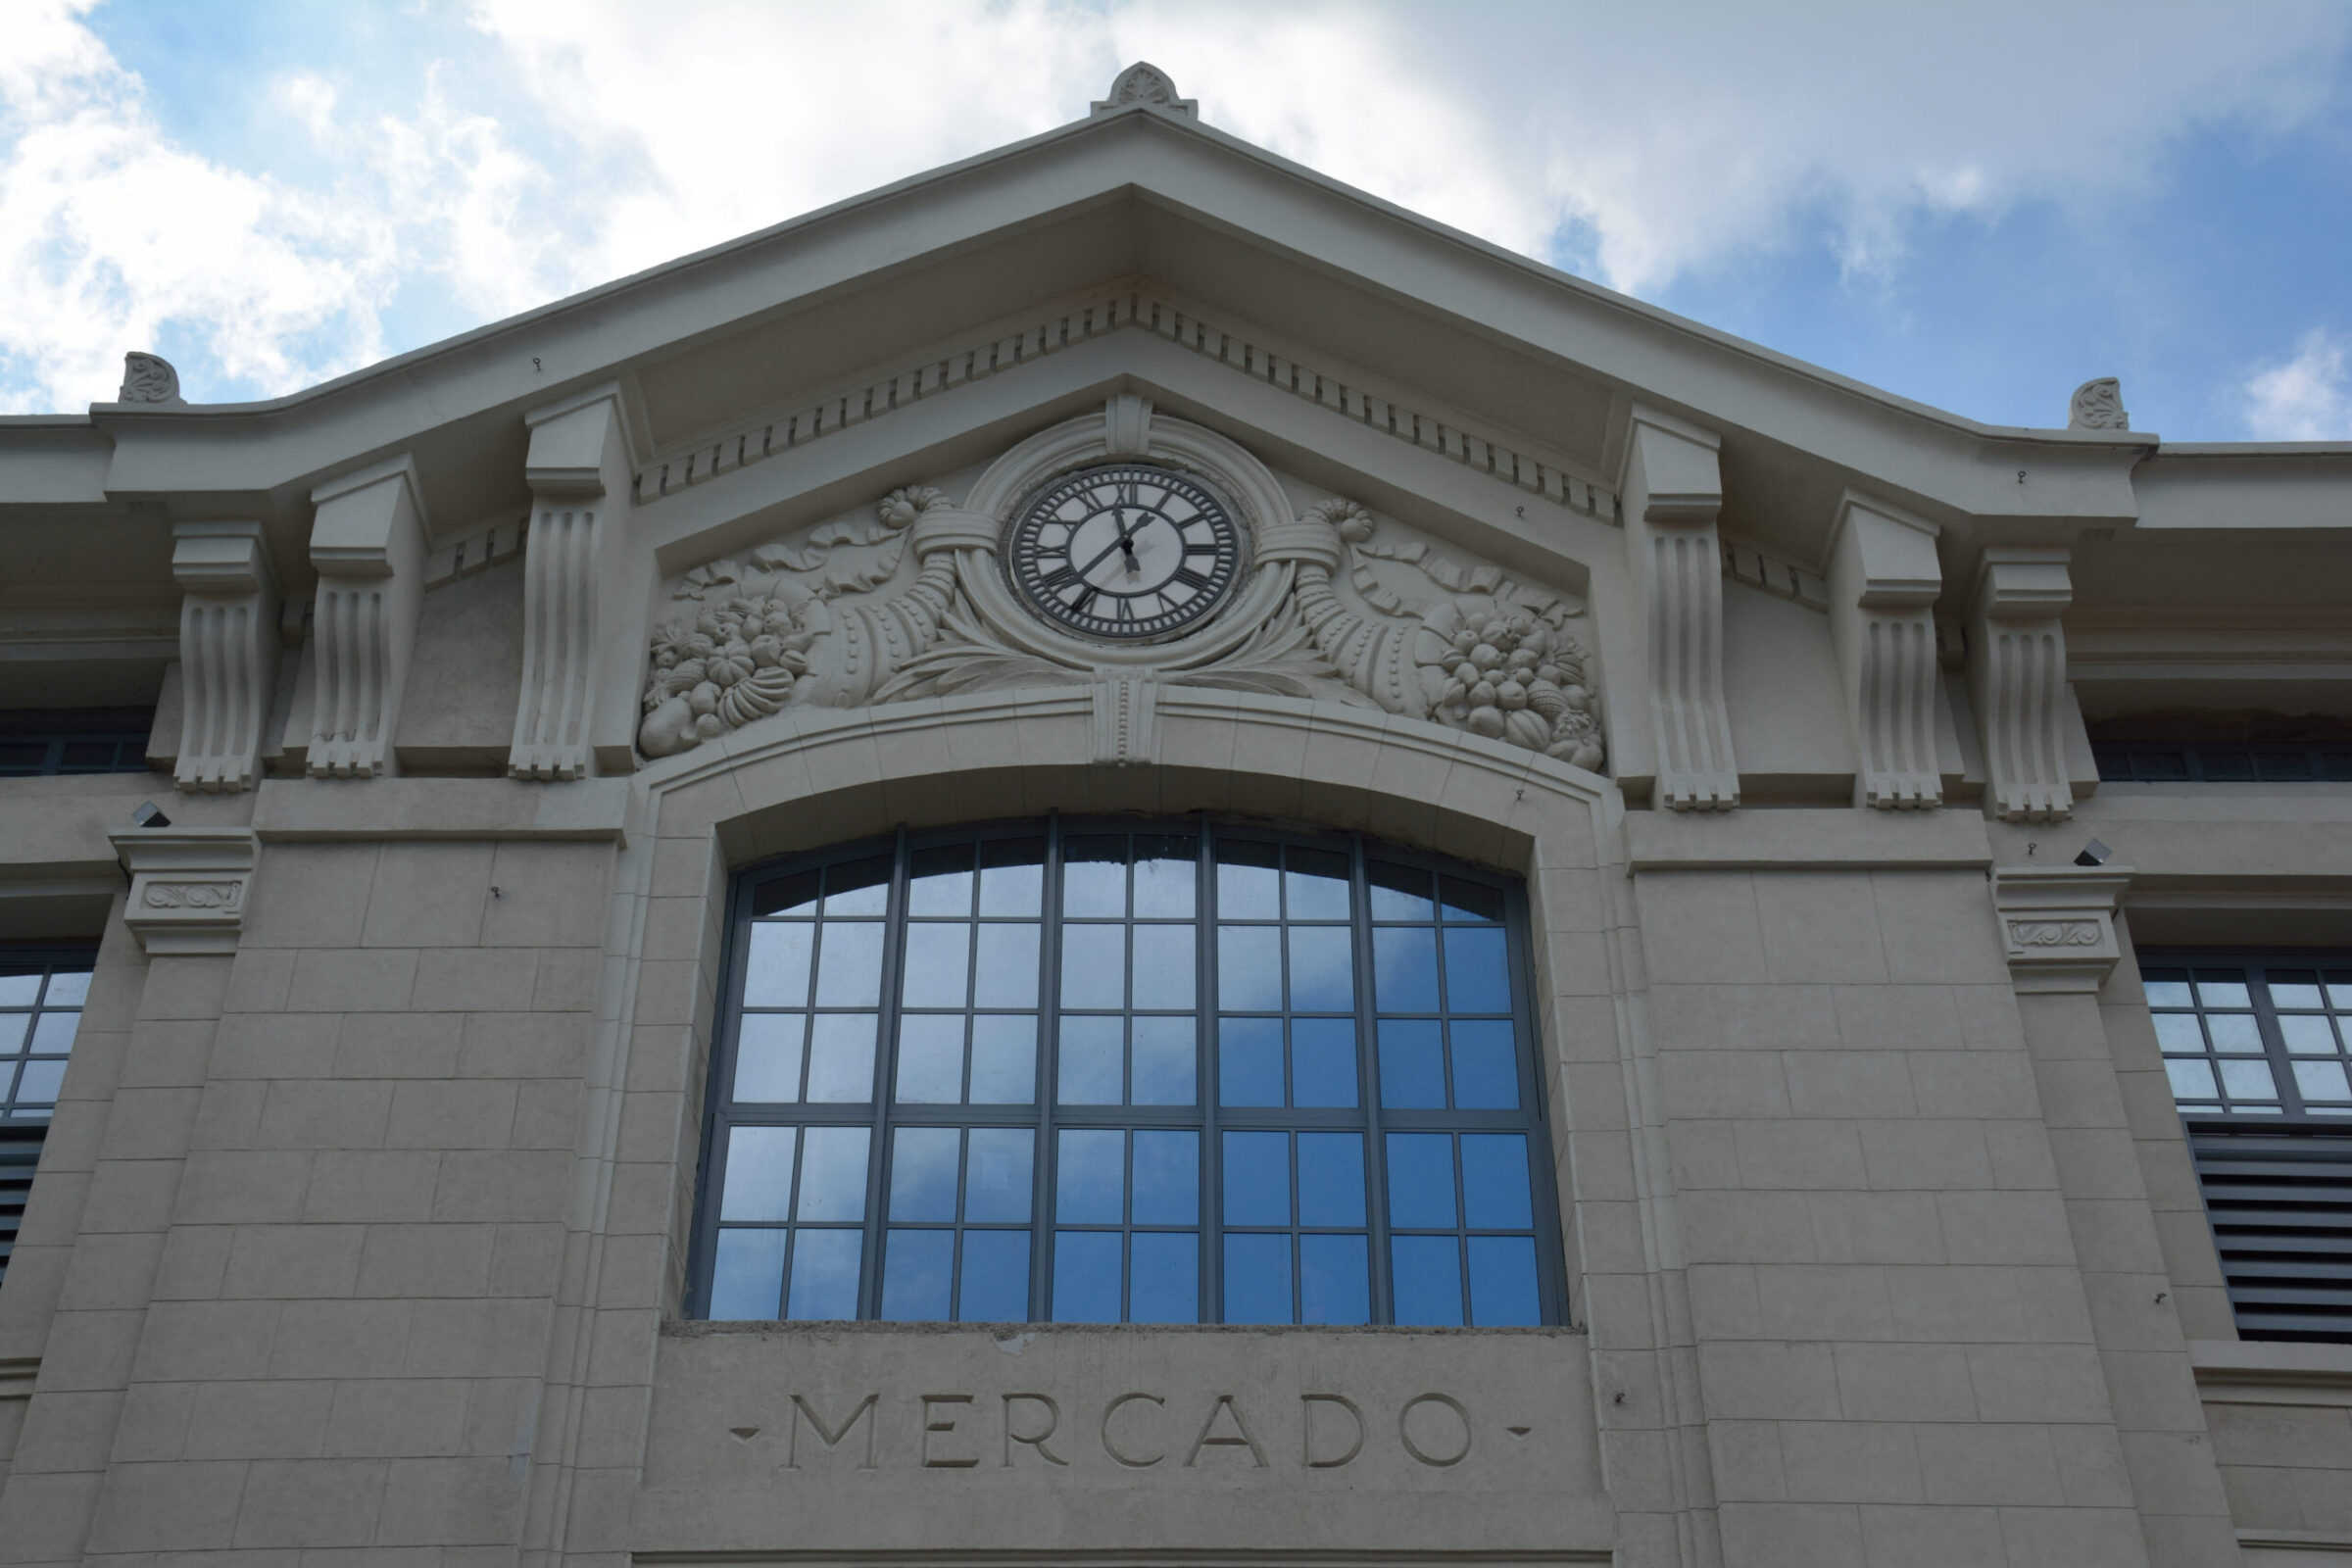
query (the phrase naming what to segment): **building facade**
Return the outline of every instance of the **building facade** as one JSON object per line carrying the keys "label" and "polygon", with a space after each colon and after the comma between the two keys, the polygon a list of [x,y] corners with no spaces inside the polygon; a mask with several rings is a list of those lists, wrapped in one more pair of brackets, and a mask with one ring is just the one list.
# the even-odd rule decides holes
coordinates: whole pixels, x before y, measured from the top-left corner
{"label": "building facade", "polygon": [[87,415],[0,420],[0,1171],[21,1208],[0,1290],[0,1563],[182,1565],[1055,1564],[2317,1565],[2352,1546],[2352,448],[2175,445],[2131,429],[2114,382],[2086,383],[2061,428],[1989,428],[1792,363],[1424,221],[1223,135],[1143,66],[1080,122],[281,400],[203,406],[149,355]]}

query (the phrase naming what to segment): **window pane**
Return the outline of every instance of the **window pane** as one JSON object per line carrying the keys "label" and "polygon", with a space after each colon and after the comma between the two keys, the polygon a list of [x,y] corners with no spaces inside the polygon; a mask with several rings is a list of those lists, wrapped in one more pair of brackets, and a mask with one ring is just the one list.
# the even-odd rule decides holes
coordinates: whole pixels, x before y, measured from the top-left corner
{"label": "window pane", "polygon": [[1140,1105],[1190,1105],[1198,1102],[1197,1025],[1191,1016],[1137,1016],[1131,1020],[1132,1046],[1132,1082],[1131,1102]]}
{"label": "window pane", "polygon": [[795,1240],[788,1316],[800,1320],[856,1319],[863,1238],[858,1230],[840,1229],[810,1230],[799,1230]]}
{"label": "window pane", "polygon": [[1195,1005],[1196,986],[1195,928],[1189,925],[1146,925],[1133,928],[1134,976],[1132,1005],[1141,1009],[1189,1009]]}
{"label": "window pane", "polygon": [[808,1098],[811,1102],[859,1102],[869,1101],[873,1094],[874,1056],[878,1019],[874,1013],[815,1014],[811,1027]]}
{"label": "window pane", "polygon": [[909,863],[908,913],[915,915],[968,916],[973,905],[973,850],[969,844],[956,844],[912,852]]}
{"label": "window pane", "polygon": [[1504,1237],[1472,1237],[1467,1240],[1473,1323],[1479,1326],[1532,1326],[1542,1321],[1537,1286],[1535,1246],[1532,1238]]}
{"label": "window pane", "polygon": [[1124,1170],[1125,1134],[1117,1130],[1064,1129],[1057,1133],[1055,1220],[1064,1224],[1122,1224],[1126,1176]]}
{"label": "window pane", "polygon": [[1027,1222],[1032,1216],[1032,1173],[1035,1133],[1029,1128],[974,1128],[968,1133],[963,1217],[968,1223]]}
{"label": "window pane", "polygon": [[23,1053],[34,1014],[27,1012],[0,1013],[0,1054],[17,1054]]}
{"label": "window pane", "polygon": [[2207,1013],[2206,1021],[2213,1050],[2217,1053],[2258,1054],[2263,1048],[2255,1017],[2250,1013]]}
{"label": "window pane", "polygon": [[800,1100],[800,1084],[807,1014],[795,1013],[744,1013],[739,1030],[733,1097],[741,1102],[790,1102]]}
{"label": "window pane", "polygon": [[1391,1226],[1397,1229],[1451,1228],[1457,1224],[1451,1140],[1446,1134],[1390,1133],[1386,1139]]}
{"label": "window pane", "polygon": [[1199,1187],[1200,1171],[1200,1134],[1191,1130],[1139,1130],[1134,1132],[1132,1224],[1197,1226],[1200,1221]]}
{"label": "window pane", "polygon": [[1224,1321],[1230,1324],[1265,1324],[1294,1322],[1291,1282],[1291,1237],[1287,1234],[1228,1234],[1224,1240]]}
{"label": "window pane", "polygon": [[1452,1055],[1452,1084],[1455,1107],[1467,1109],[1512,1109],[1520,1105],[1515,1031],[1509,1020],[1456,1020],[1447,1026]]}
{"label": "window pane", "polygon": [[2219,1065],[2225,1093],[2233,1100],[2272,1100],[2277,1098],[2277,1091],[2270,1065],[2264,1060],[2227,1060]]}
{"label": "window pane", "polygon": [[1355,1030],[1352,1018],[1300,1018],[1291,1024],[1293,1105],[1307,1107],[1352,1107],[1358,1103]]}
{"label": "window pane", "polygon": [[1278,927],[1221,926],[1218,931],[1218,1001],[1224,1009],[1250,1011],[1277,1011],[1282,1007],[1281,961]]}
{"label": "window pane", "polygon": [[2201,1025],[2194,1013],[2157,1013],[2153,1015],[2156,1034],[2162,1049],[2169,1052],[2202,1053],[2206,1047]]}
{"label": "window pane", "polygon": [[817,963],[816,1003],[822,1006],[873,1006],[879,1002],[883,925],[870,921],[827,921],[822,925]]}
{"label": "window pane", "polygon": [[1462,1323],[1461,1282],[1457,1240],[1452,1237],[1394,1236],[1391,1241],[1395,1319],[1399,1325],[1457,1326]]}
{"label": "window pane", "polygon": [[57,1100],[67,1065],[65,1058],[51,1057],[47,1058],[36,1057],[25,1060],[13,1097],[18,1104],[53,1104]]}
{"label": "window pane", "polygon": [[960,922],[920,922],[907,925],[902,984],[902,1003],[909,1007],[960,1007],[966,1004],[971,953],[971,926]]}
{"label": "window pane", "polygon": [[1300,1322],[1339,1325],[1359,1325],[1370,1321],[1368,1240],[1363,1235],[1308,1235],[1298,1238]]}
{"label": "window pane", "polygon": [[1435,929],[1419,927],[1377,928],[1373,934],[1375,1000],[1383,1012],[1433,1012],[1439,1010]]}
{"label": "window pane", "polygon": [[1453,1012],[1507,1012],[1511,1007],[1504,953],[1504,933],[1498,928],[1449,929],[1444,935],[1446,1007]]}
{"label": "window pane", "polygon": [[805,1221],[843,1220],[856,1221],[864,1217],[869,1131],[866,1127],[813,1127],[806,1130],[796,1217]]}
{"label": "window pane", "polygon": [[1288,850],[1285,881],[1286,914],[1290,920],[1348,920],[1350,914],[1349,872],[1347,854],[1293,847]]}
{"label": "window pane", "polygon": [[974,1004],[983,1007],[1034,1008],[1037,1004],[1039,964],[1039,927],[1033,923],[985,923],[978,928]]}
{"label": "window pane", "polygon": [[901,1022],[896,1097],[902,1103],[953,1103],[960,1101],[965,1019],[961,1013],[950,1014],[905,1014]]}
{"label": "window pane", "polygon": [[1435,909],[1430,896],[1432,879],[1427,871],[1375,860],[1367,861],[1367,878],[1370,889],[1370,915],[1376,921],[1400,920],[1428,921],[1435,918]]}
{"label": "window pane", "polygon": [[1121,917],[1126,914],[1126,846],[1123,836],[1072,837],[1064,841],[1062,913],[1069,917],[1085,916]]}
{"label": "window pane", "polygon": [[979,906],[982,915],[1038,915],[1041,911],[1044,848],[1043,839],[1027,838],[987,842],[982,846]]}
{"label": "window pane", "polygon": [[0,973],[0,1006],[29,1007],[37,1002],[42,988],[43,976],[39,969],[35,968],[27,972]]}
{"label": "window pane", "polygon": [[966,1322],[1026,1322],[1030,1316],[1028,1308],[1029,1236],[1026,1231],[969,1231],[964,1234],[956,1318]]}
{"label": "window pane", "polygon": [[2209,1100],[2218,1097],[2219,1092],[2211,1065],[2203,1059],[2168,1058],[2165,1063],[2167,1074],[2177,1101]]}
{"label": "window pane", "polygon": [[88,969],[60,969],[52,973],[43,995],[43,1005],[56,1007],[71,1006],[78,1007],[85,1003],[92,976]]}
{"label": "window pane", "polygon": [[1533,1227],[1532,1196],[1525,1136],[1519,1134],[1463,1134],[1459,1143],[1466,1223],[1470,1229],[1516,1229]]}
{"label": "window pane", "polygon": [[2318,1008],[2323,1005],[2321,989],[2315,973],[2273,972],[2267,981],[2267,988],[2274,1006],[2283,1008]]}
{"label": "window pane", "polygon": [[745,977],[745,1004],[751,1006],[799,1006],[807,1004],[815,926],[806,921],[763,921],[753,924]]}
{"label": "window pane", "polygon": [[2167,1007],[2187,1007],[2193,1004],[2186,978],[2176,971],[2151,971],[2144,977],[2143,984],[2149,1005]]}
{"label": "window pane", "polygon": [[1354,1004],[1352,940],[1349,928],[1338,926],[1296,926],[1288,929],[1291,1009],[1298,1011],[1337,1012],[1352,1010]]}
{"label": "window pane", "polygon": [[2336,1048],[2334,1034],[2328,1019],[2323,1015],[2282,1015],[2278,1019],[2286,1050],[2297,1054],[2332,1054]]}
{"label": "window pane", "polygon": [[1216,847],[1216,882],[1217,913],[1227,919],[1279,919],[1279,876],[1275,868],[1279,850],[1273,845],[1245,840],[1220,839]]}
{"label": "window pane", "polygon": [[2314,1101],[2342,1101],[2352,1097],[2352,1088],[2348,1088],[2344,1065],[2335,1061],[2297,1061],[2293,1068],[2299,1092],[2304,1099]]}
{"label": "window pane", "polygon": [[970,1102],[974,1103],[1031,1103],[1035,1095],[1036,1018],[1032,1015],[979,1014],[972,1022]]}
{"label": "window pane", "polygon": [[1074,924],[1063,926],[1060,997],[1063,1007],[1115,1009],[1126,1006],[1126,927],[1115,924]]}
{"label": "window pane", "polygon": [[720,1212],[721,1220],[783,1220],[789,1213],[793,1157],[798,1130],[788,1127],[737,1126],[730,1131]]}
{"label": "window pane", "polygon": [[1134,889],[1134,913],[1138,918],[1154,917],[1189,918],[1195,914],[1198,842],[1192,835],[1140,836],[1135,845]]}
{"label": "window pane", "polygon": [[1061,1020],[1057,1100],[1064,1104],[1116,1104],[1122,1102],[1121,1083],[1123,1019],[1115,1016],[1066,1016]]}
{"label": "window pane", "polygon": [[884,855],[829,866],[825,872],[825,901],[822,913],[829,919],[852,916],[879,917],[886,913],[893,857]]}
{"label": "window pane", "polygon": [[961,1134],[954,1128],[906,1127],[895,1132],[888,1217],[897,1222],[949,1222],[956,1219],[956,1193]]}
{"label": "window pane", "polygon": [[1355,1132],[1328,1133],[1300,1132],[1298,1137],[1298,1224],[1306,1227],[1357,1227],[1366,1224],[1363,1135]]}
{"label": "window pane", "polygon": [[883,1280],[880,1318],[891,1321],[947,1321],[951,1314],[955,1232],[947,1230],[893,1230],[889,1231],[883,1256]]}
{"label": "window pane", "polygon": [[1440,896],[1444,918],[1448,921],[1500,921],[1503,916],[1503,898],[1500,890],[1481,883],[1474,883],[1448,876],[1440,878]]}
{"label": "window pane", "polygon": [[2246,1008],[2251,1004],[2243,978],[2233,971],[2199,971],[2196,976],[2196,989],[2199,1001],[2207,1007]]}
{"label": "window pane", "polygon": [[780,1229],[727,1229],[719,1232],[708,1316],[716,1321],[775,1319],[782,1310],[782,1281],[787,1231]]}
{"label": "window pane", "polygon": [[1393,1108],[1444,1108],[1446,1100],[1440,1025],[1434,1020],[1383,1019],[1378,1024],[1378,1050],[1382,1106]]}
{"label": "window pane", "polygon": [[62,1054],[70,1052],[77,1031],[80,1015],[79,1010],[54,1011],[43,1010],[35,1022],[25,1049],[29,1052]]}
{"label": "window pane", "polygon": [[820,872],[808,871],[763,881],[754,889],[752,913],[756,916],[782,914],[809,917],[816,912],[820,880]]}
{"label": "window pane", "polygon": [[1283,1104],[1282,1077],[1283,1073],[1282,1023],[1278,1018],[1220,1018],[1218,1027],[1219,1103],[1234,1107],[1267,1107]]}
{"label": "window pane", "polygon": [[1057,1232],[1054,1241],[1053,1299],[1053,1321],[1108,1323],[1120,1321],[1121,1236],[1114,1232]]}
{"label": "window pane", "polygon": [[1289,1162],[1289,1135],[1281,1132],[1227,1132],[1223,1134],[1223,1200],[1225,1223],[1238,1226],[1288,1226],[1292,1221]]}
{"label": "window pane", "polygon": [[1191,1323],[1199,1321],[1199,1234],[1140,1232],[1131,1237],[1129,1321],[1140,1323]]}

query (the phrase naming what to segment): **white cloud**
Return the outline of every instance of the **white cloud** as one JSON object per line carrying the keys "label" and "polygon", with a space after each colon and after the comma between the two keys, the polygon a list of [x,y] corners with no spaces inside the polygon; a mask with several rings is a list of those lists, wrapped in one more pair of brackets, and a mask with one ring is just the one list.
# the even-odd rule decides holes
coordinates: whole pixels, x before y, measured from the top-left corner
{"label": "white cloud", "polygon": [[2249,434],[2260,441],[2352,441],[2352,368],[2348,368],[2346,343],[2327,331],[2316,328],[2304,334],[2293,357],[2254,372],[2243,382],[2243,418]]}

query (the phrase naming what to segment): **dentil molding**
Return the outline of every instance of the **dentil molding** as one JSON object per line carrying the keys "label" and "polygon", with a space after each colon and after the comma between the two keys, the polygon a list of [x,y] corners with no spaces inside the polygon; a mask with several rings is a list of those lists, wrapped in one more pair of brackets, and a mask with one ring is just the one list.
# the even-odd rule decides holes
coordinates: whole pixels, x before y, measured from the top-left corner
{"label": "dentil molding", "polygon": [[149,956],[234,954],[259,855],[259,838],[251,827],[128,828],[127,829],[108,835],[132,882],[123,919]]}
{"label": "dentil molding", "polygon": [[2096,992],[2121,956],[2114,921],[2117,901],[2132,876],[2132,868],[2110,866],[2093,869],[2069,866],[1997,866],[1992,871],[1993,899],[2015,990],[2021,993]]}

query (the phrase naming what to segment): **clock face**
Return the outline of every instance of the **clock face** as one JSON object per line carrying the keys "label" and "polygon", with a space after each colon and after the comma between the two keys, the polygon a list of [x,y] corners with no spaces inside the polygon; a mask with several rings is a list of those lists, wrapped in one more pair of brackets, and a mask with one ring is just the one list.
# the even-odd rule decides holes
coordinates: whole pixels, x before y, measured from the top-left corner
{"label": "clock face", "polygon": [[1085,469],[1062,476],[1035,495],[1016,517],[1007,542],[1007,570],[1030,604],[1048,619],[1092,636],[1129,641],[1163,637],[1198,623],[1225,600],[1241,574],[1241,537],[1230,509],[1214,492],[1190,476],[1148,465],[1122,464]]}

